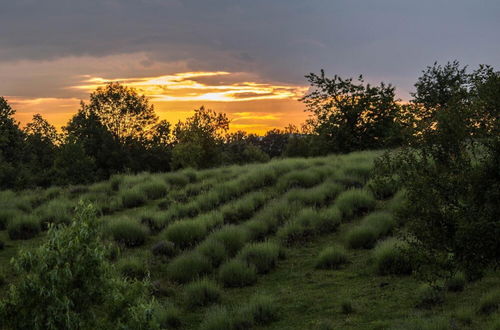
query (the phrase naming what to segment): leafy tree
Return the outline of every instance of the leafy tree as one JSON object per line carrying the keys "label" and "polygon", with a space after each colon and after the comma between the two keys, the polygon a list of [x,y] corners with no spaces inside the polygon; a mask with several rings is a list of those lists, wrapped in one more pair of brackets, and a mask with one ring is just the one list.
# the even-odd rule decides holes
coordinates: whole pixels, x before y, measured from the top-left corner
{"label": "leafy tree", "polygon": [[272,158],[282,156],[286,147],[291,132],[285,130],[275,129],[271,129],[263,136],[259,144],[260,148],[267,154]]}
{"label": "leafy tree", "polygon": [[79,204],[76,218],[69,226],[60,228],[50,227],[47,241],[33,251],[22,250],[17,258],[12,260],[13,265],[19,276],[19,281],[11,284],[5,298],[0,303],[0,317],[3,322],[2,326],[11,329],[80,329],[101,328],[132,329],[139,319],[143,329],[159,328],[152,321],[152,306],[145,296],[145,286],[139,282],[128,283],[116,276],[113,268],[106,259],[106,249],[100,240],[100,231],[93,207],[89,205]]}
{"label": "leafy tree", "polygon": [[391,85],[380,84],[374,87],[369,84],[365,84],[361,75],[355,83],[352,78],[344,79],[336,75],[332,78],[326,77],[323,69],[319,75],[312,73],[306,76],[313,90],[301,99],[306,105],[308,111],[312,112],[313,118],[309,120],[309,124],[314,127],[315,133],[320,137],[319,142],[323,144],[326,152],[347,152],[355,150],[370,149],[395,146],[402,142],[401,126],[398,120],[398,116],[400,108],[395,97],[395,88]]}
{"label": "leafy tree", "polygon": [[247,133],[242,131],[239,131],[227,134],[224,141],[222,158],[224,163],[233,164],[241,164],[253,162],[264,162],[269,160],[269,156],[258,147],[259,139],[256,135]]}
{"label": "leafy tree", "polygon": [[[188,164],[196,168],[200,168],[214,166],[220,162],[219,158],[220,148],[223,142],[224,133],[228,132],[229,126],[229,120],[225,113],[218,113],[203,106],[194,110],[193,116],[187,118],[185,122],[178,122],[174,129],[175,145],[173,151],[173,158],[172,162],[174,167],[182,167]],[[189,155],[189,148],[197,155]]]}

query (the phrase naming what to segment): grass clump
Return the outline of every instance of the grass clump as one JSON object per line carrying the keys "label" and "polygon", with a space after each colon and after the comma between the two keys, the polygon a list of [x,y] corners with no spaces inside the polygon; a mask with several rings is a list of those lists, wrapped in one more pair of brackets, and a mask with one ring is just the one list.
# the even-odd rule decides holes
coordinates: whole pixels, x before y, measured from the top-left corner
{"label": "grass clump", "polygon": [[315,267],[319,269],[337,269],[348,262],[348,258],[346,250],[340,246],[334,246],[332,247],[328,247],[323,250],[316,259]]}
{"label": "grass clump", "polygon": [[247,264],[246,262],[236,259],[228,262],[224,264],[219,268],[218,277],[224,286],[225,287],[241,287],[248,286],[254,284],[257,280],[257,274],[255,266]]}
{"label": "grass clump", "polygon": [[208,258],[213,267],[217,267],[228,258],[228,254],[225,247],[221,242],[211,238],[209,238],[203,242],[198,246],[196,250],[204,256]]}
{"label": "grass clump", "polygon": [[219,302],[221,297],[221,289],[218,284],[208,279],[204,278],[190,283],[185,287],[185,301],[188,308],[192,309],[197,307],[206,306]]}
{"label": "grass clump", "polygon": [[375,261],[375,266],[378,274],[383,275],[391,274],[402,275],[410,275],[413,269],[413,266],[409,256],[405,251],[408,245],[394,238],[390,238],[377,244],[373,252],[373,256]]}
{"label": "grass clump", "polygon": [[10,239],[15,240],[24,240],[34,238],[41,230],[40,220],[33,216],[27,215],[18,215],[18,216],[10,220],[7,226],[7,231]]}
{"label": "grass clump", "polygon": [[231,330],[235,329],[234,325],[234,321],[227,308],[221,306],[217,306],[208,310],[205,316],[203,321],[200,326],[200,330]]}
{"label": "grass clump", "polygon": [[335,201],[335,204],[339,209],[343,216],[343,217],[350,218],[354,216],[370,210],[374,208],[376,201],[373,195],[370,191],[362,189],[349,189],[339,194],[339,195]]}
{"label": "grass clump", "polygon": [[107,231],[108,235],[112,237],[115,241],[128,247],[134,247],[142,245],[145,243],[148,233],[146,228],[142,225],[136,221],[130,218],[126,217],[116,218],[110,219],[107,225]]}
{"label": "grass clump", "polygon": [[163,309],[159,309],[159,308],[155,310],[155,318],[159,324],[162,329],[172,329],[180,328],[182,325],[181,311],[173,305],[169,305]]}
{"label": "grass clump", "polygon": [[237,223],[247,219],[251,217],[258,208],[262,206],[267,199],[266,193],[259,191],[249,194],[238,200],[234,202],[228,204],[223,207],[222,211],[225,223]]}
{"label": "grass clump", "polygon": [[357,226],[352,229],[347,233],[346,238],[347,244],[349,248],[356,249],[371,249],[375,244],[377,240],[377,235],[376,230],[369,226]]}
{"label": "grass clump", "polygon": [[267,295],[263,295],[259,294],[252,297],[248,303],[242,306],[240,310],[236,314],[236,323],[242,325],[253,326],[251,325],[263,326],[267,325],[279,319],[277,303],[271,297]]}
{"label": "grass clump", "polygon": [[17,210],[13,209],[0,209],[0,230],[2,230],[6,229],[10,221],[12,220],[21,214],[21,212]]}
{"label": "grass clump", "polygon": [[63,198],[58,199],[53,199],[37,208],[35,212],[40,220],[42,226],[46,228],[49,223],[60,224],[68,224],[71,222],[74,205],[70,200]]}
{"label": "grass clump", "polygon": [[374,212],[369,214],[363,218],[361,222],[361,226],[367,226],[373,228],[376,233],[378,237],[386,236],[392,232],[396,224],[393,216],[391,213],[383,211]]}
{"label": "grass clump", "polygon": [[181,283],[185,283],[191,281],[196,278],[209,273],[211,270],[211,265],[208,259],[199,253],[194,251],[179,256],[172,260],[168,265],[166,271],[168,278],[174,281]]}
{"label": "grass clump", "polygon": [[497,289],[493,291],[486,294],[482,296],[479,302],[479,312],[482,314],[488,315],[493,313],[499,310],[500,308],[500,289]]}
{"label": "grass clump", "polygon": [[145,193],[139,189],[135,187],[124,191],[121,191],[119,195],[122,203],[123,207],[128,208],[132,208],[140,206],[146,203],[147,199]]}
{"label": "grass clump", "polygon": [[152,234],[153,233],[157,233],[163,229],[165,225],[165,223],[161,212],[156,211],[149,208],[148,209],[142,210],[138,215],[138,217],[140,221],[140,223],[148,227]]}
{"label": "grass clump", "polygon": [[422,285],[417,292],[417,298],[416,307],[425,309],[429,309],[444,302],[444,297],[443,290],[440,288],[433,287],[429,285]]}
{"label": "grass clump", "polygon": [[123,276],[132,279],[142,279],[146,277],[148,272],[144,263],[141,259],[137,258],[125,258],[117,261],[117,268],[122,275]]}
{"label": "grass clump", "polygon": [[466,279],[464,274],[460,272],[458,273],[457,273],[452,277],[446,281],[445,285],[447,290],[451,292],[459,292],[463,291],[466,284]]}
{"label": "grass clump", "polygon": [[147,182],[137,185],[137,189],[143,192],[149,200],[155,200],[166,196],[168,189],[166,184],[160,181],[149,181],[151,182]]}
{"label": "grass clump", "polygon": [[221,243],[226,250],[229,256],[233,256],[244,246],[247,241],[249,237],[249,233],[245,228],[241,228],[234,225],[229,225],[223,227],[217,231],[210,235],[210,238]]}
{"label": "grass clump", "polygon": [[253,243],[245,246],[238,254],[238,258],[244,261],[248,264],[255,266],[257,273],[261,274],[266,273],[273,269],[276,265],[280,255],[280,248],[278,244],[270,242],[262,242],[260,243]]}
{"label": "grass clump", "polygon": [[193,246],[203,239],[207,234],[207,230],[206,226],[198,221],[188,220],[180,220],[173,223],[167,227],[165,231],[163,236],[168,240],[172,242],[177,246],[184,249],[188,247]]}
{"label": "grass clump", "polygon": [[174,256],[177,255],[178,251],[174,243],[169,241],[161,240],[153,245],[151,249],[152,254],[156,256],[161,256],[169,258]]}

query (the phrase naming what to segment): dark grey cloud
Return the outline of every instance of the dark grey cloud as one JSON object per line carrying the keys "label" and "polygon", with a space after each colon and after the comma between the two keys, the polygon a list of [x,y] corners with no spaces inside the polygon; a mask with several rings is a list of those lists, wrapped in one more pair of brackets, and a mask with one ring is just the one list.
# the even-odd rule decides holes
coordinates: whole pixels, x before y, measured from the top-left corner
{"label": "dark grey cloud", "polygon": [[385,80],[399,86],[403,94],[409,90],[421,69],[435,61],[459,60],[465,64],[487,63],[500,67],[500,0],[426,0],[422,1],[386,0],[122,0],[2,0],[0,11],[0,65],[21,60],[44,61],[76,56],[98,57],[145,52],[148,57],[141,62],[145,68],[155,63],[183,61],[190,70],[220,70],[253,72],[268,79],[293,83],[304,83],[303,74],[325,68],[327,72],[353,76],[362,73],[371,81]]}

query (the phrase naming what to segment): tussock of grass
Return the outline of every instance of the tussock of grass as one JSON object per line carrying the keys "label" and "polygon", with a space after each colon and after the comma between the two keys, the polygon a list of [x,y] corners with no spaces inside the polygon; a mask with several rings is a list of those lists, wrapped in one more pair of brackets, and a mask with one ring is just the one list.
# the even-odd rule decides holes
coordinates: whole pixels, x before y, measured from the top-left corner
{"label": "tussock of grass", "polygon": [[376,201],[371,192],[363,189],[350,189],[343,192],[339,195],[335,201],[335,204],[346,218],[350,218],[361,213],[372,210],[375,206]]}
{"label": "tussock of grass", "polygon": [[390,238],[377,244],[373,252],[373,256],[375,261],[375,265],[378,273],[382,275],[392,274],[401,275],[410,275],[413,269],[413,266],[408,254],[404,251],[408,246],[404,243],[394,238]]}
{"label": "tussock of grass", "polygon": [[158,322],[162,329],[173,329],[180,328],[182,325],[181,311],[173,305],[169,305],[162,309],[159,308],[155,310],[155,318]]}
{"label": "tussock of grass", "polygon": [[363,218],[361,222],[361,226],[365,226],[373,228],[376,233],[377,237],[382,237],[390,234],[393,230],[396,224],[394,218],[391,213],[386,212],[382,211],[377,211],[379,212],[374,212],[369,214]]}
{"label": "tussock of grass", "polygon": [[257,280],[257,274],[255,266],[247,264],[246,262],[236,259],[234,259],[224,264],[219,268],[218,277],[224,287],[241,287],[248,286],[254,284]]}
{"label": "tussock of grass", "polygon": [[168,191],[167,186],[166,184],[160,181],[153,181],[149,182],[146,182],[138,185],[136,188],[144,193],[148,199],[153,200],[159,199],[160,198],[165,197]]}
{"label": "tussock of grass", "polygon": [[267,295],[258,294],[252,297],[249,302],[241,307],[237,312],[235,318],[237,323],[252,326],[256,325],[259,326],[264,326],[269,324],[279,319],[278,309],[278,305],[273,298]]}
{"label": "tussock of grass", "polygon": [[294,171],[286,174],[280,177],[277,182],[276,186],[279,191],[285,191],[291,188],[303,187],[304,188],[311,187],[321,182],[322,178],[321,174],[318,172],[314,172],[308,169],[303,169],[305,170]]}
{"label": "tussock of grass", "polygon": [[36,236],[41,230],[40,221],[36,217],[28,215],[18,215],[18,216],[10,220],[7,226],[8,236],[13,240],[23,240],[30,239]]}
{"label": "tussock of grass", "polygon": [[234,225],[227,225],[218,230],[214,232],[210,235],[210,239],[220,242],[225,248],[229,256],[234,256],[245,244],[249,240],[249,235],[248,231],[244,228],[238,227]]}
{"label": "tussock of grass", "polygon": [[194,220],[180,220],[173,223],[166,228],[163,236],[168,240],[172,242],[177,246],[184,249],[185,248],[196,245],[199,242],[207,235],[207,230],[206,226],[198,221]]}
{"label": "tussock of grass", "polygon": [[209,238],[201,243],[196,250],[210,261],[211,264],[214,268],[217,267],[228,258],[228,254],[225,247],[221,242],[211,238]]}
{"label": "tussock of grass", "polygon": [[14,209],[0,209],[0,230],[4,230],[8,226],[9,222],[20,215],[21,215],[21,211]]}
{"label": "tussock of grass", "polygon": [[418,290],[416,294],[417,298],[416,307],[425,309],[429,309],[438,305],[442,304],[444,301],[444,295],[442,289],[429,286],[430,285],[422,285]]}
{"label": "tussock of grass", "polygon": [[166,270],[168,278],[174,281],[181,283],[185,283],[193,280],[194,279],[209,273],[211,270],[211,266],[209,260],[198,252],[195,251],[183,254],[173,259],[168,265]]}
{"label": "tussock of grass", "polygon": [[138,216],[140,223],[148,227],[151,232],[151,233],[155,233],[155,234],[161,231],[165,226],[164,216],[162,212],[156,211],[152,209],[148,208],[149,209],[142,210],[138,215]]}
{"label": "tussock of grass", "polygon": [[262,206],[267,199],[267,196],[264,192],[258,191],[251,193],[236,201],[228,204],[223,207],[222,211],[225,223],[238,223],[251,217],[258,208]]}
{"label": "tussock of grass", "polygon": [[151,249],[152,254],[156,256],[171,257],[177,255],[178,251],[178,250],[174,243],[169,241],[161,240],[153,245]]}
{"label": "tussock of grass", "polygon": [[342,185],[331,181],[330,181],[309,189],[293,189],[287,193],[287,198],[289,202],[297,202],[305,205],[318,206],[324,205],[331,200],[340,193],[343,189]]}
{"label": "tussock of grass", "polygon": [[148,273],[146,266],[144,263],[144,261],[138,258],[125,258],[117,261],[117,268],[122,275],[123,276],[132,279],[142,279],[146,277]]}
{"label": "tussock of grass", "polygon": [[248,264],[255,266],[256,270],[260,274],[266,273],[273,269],[276,265],[280,255],[280,247],[276,243],[268,242],[262,242],[260,243],[253,243],[245,246],[239,253],[238,258],[244,261]]}
{"label": "tussock of grass", "polygon": [[208,310],[203,319],[203,321],[200,326],[200,330],[235,330],[233,318],[230,314],[227,308],[221,306],[217,306]]}
{"label": "tussock of grass", "polygon": [[137,188],[133,188],[123,191],[120,192],[119,196],[121,200],[123,207],[127,208],[131,208],[140,206],[146,203],[147,200],[146,195],[144,192]]}
{"label": "tussock of grass", "polygon": [[482,296],[479,302],[479,313],[484,314],[488,315],[493,313],[499,310],[500,308],[500,289],[496,289]]}
{"label": "tussock of grass", "polygon": [[336,269],[348,262],[348,258],[347,253],[343,247],[339,246],[331,246],[333,247],[328,247],[323,250],[316,259],[315,267],[319,269]]}
{"label": "tussock of grass", "polygon": [[221,298],[222,293],[221,289],[218,284],[206,278],[204,278],[190,283],[185,287],[184,291],[185,301],[188,308],[192,309],[197,307],[206,306],[219,302]]}
{"label": "tussock of grass", "polygon": [[264,220],[260,218],[256,218],[248,221],[244,223],[244,226],[247,230],[249,234],[250,240],[259,241],[257,240],[262,240],[271,232],[272,228],[269,223]]}
{"label": "tussock of grass", "polygon": [[69,200],[64,198],[58,199],[53,199],[37,208],[35,212],[37,216],[40,220],[42,226],[46,228],[49,223],[60,224],[70,224],[72,217],[72,212],[74,207],[74,203]]}
{"label": "tussock of grass", "polygon": [[466,284],[466,279],[464,274],[460,272],[458,273],[457,273],[452,277],[446,281],[445,285],[447,290],[451,292],[458,292],[463,291]]}
{"label": "tussock of grass", "polygon": [[375,244],[377,240],[377,232],[372,227],[368,226],[357,226],[352,229],[347,233],[346,238],[347,243],[350,248],[355,249],[371,249]]}
{"label": "tussock of grass", "polygon": [[128,247],[134,247],[142,245],[145,243],[148,234],[146,228],[135,220],[127,217],[119,217],[110,219],[106,227],[107,234],[112,237],[115,241]]}

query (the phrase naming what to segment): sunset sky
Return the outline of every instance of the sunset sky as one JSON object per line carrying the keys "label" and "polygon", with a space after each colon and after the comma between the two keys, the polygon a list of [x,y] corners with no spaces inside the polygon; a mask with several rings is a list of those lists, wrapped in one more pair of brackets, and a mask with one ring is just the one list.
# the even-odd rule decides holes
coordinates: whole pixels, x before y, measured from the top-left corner
{"label": "sunset sky", "polygon": [[401,0],[88,0],[84,1],[54,0],[0,1],[0,95],[5,96],[17,111],[16,117],[23,123],[29,121],[34,113],[40,113],[57,127],[63,126],[93,89],[109,81],[119,81],[134,87],[149,96],[159,116],[173,122],[190,115],[193,109],[202,105],[229,114],[232,128],[261,133],[270,128],[302,123],[307,115],[298,99],[309,89],[304,74],[324,69],[328,75],[356,76],[361,73],[372,83],[383,81],[396,84],[399,98],[407,100],[420,71],[435,61],[443,62],[456,59],[473,67],[483,63],[500,67],[500,0],[442,0],[407,1]]}

